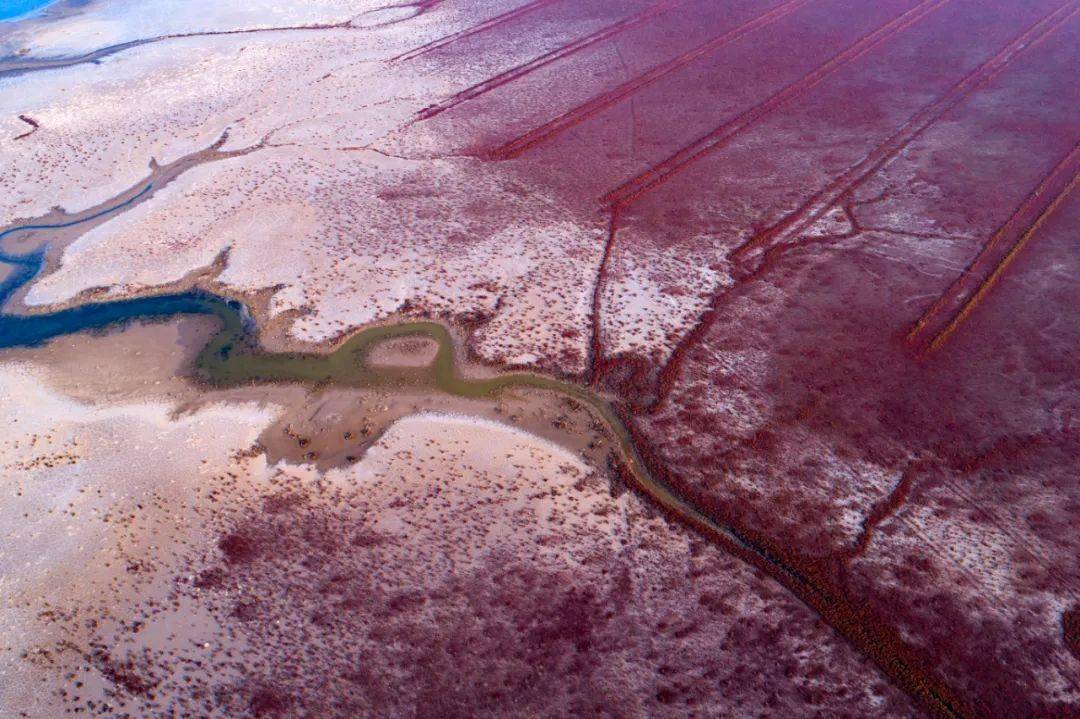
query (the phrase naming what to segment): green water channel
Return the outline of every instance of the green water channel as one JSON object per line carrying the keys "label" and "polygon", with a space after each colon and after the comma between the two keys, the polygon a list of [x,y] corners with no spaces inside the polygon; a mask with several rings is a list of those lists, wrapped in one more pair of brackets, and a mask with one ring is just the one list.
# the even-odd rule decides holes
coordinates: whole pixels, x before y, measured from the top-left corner
{"label": "green water channel", "polygon": [[[245,330],[242,316],[225,304],[227,311],[219,314],[226,325],[202,350],[197,360],[197,374],[210,384],[224,386],[252,383],[281,382],[300,382],[398,390],[405,388],[444,392],[453,396],[476,399],[496,397],[503,389],[524,388],[554,392],[587,405],[606,425],[617,440],[622,461],[640,489],[654,501],[698,528],[720,534],[748,549],[758,551],[735,532],[717,523],[652,476],[643,462],[625,425],[609,401],[579,385],[535,373],[520,372],[475,379],[462,377],[458,372],[453,337],[445,326],[434,322],[413,322],[373,327],[360,331],[330,354],[296,353],[269,353],[255,345]],[[373,368],[368,361],[371,350],[380,343],[393,339],[426,337],[436,342],[439,350],[430,366],[419,368]]]}

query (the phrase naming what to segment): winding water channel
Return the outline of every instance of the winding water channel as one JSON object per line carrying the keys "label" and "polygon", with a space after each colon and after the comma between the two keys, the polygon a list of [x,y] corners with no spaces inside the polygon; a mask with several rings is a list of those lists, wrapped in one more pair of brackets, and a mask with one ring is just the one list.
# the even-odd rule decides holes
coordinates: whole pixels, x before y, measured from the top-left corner
{"label": "winding water channel", "polygon": [[[130,321],[162,319],[185,314],[217,316],[222,326],[198,355],[195,371],[198,378],[214,387],[276,382],[343,385],[367,388],[425,389],[465,398],[492,397],[507,388],[531,388],[559,393],[588,405],[617,439],[622,461],[642,491],[665,508],[702,529],[722,535],[775,564],[775,560],[733,530],[715,522],[648,472],[632,441],[629,431],[609,401],[575,384],[544,375],[527,372],[506,373],[482,379],[467,379],[458,373],[453,339],[447,327],[433,321],[374,326],[358,332],[329,354],[267,352],[257,345],[250,315],[243,304],[201,290],[120,300],[88,303],[48,313],[20,314],[0,313],[0,349],[33,346],[61,336],[104,328]],[[435,360],[428,367],[375,367],[366,361],[371,348],[388,339],[425,336],[439,344]],[[0,310],[18,289],[33,279],[44,265],[44,249],[25,255],[0,254],[0,261],[13,265],[16,269],[0,286]],[[130,205],[151,190],[149,186],[122,203],[80,219],[62,223],[21,225],[0,232],[0,239],[17,232],[58,229],[90,221]],[[792,569],[784,569],[802,580]]]}
{"label": "winding water channel", "polygon": [[[508,388],[529,388],[559,393],[589,406],[617,439],[621,458],[641,490],[666,509],[704,529],[718,533],[775,562],[734,531],[712,520],[647,472],[626,427],[609,401],[575,384],[535,373],[519,372],[478,379],[464,378],[458,373],[453,339],[447,327],[435,322],[415,322],[370,327],[357,333],[330,354],[266,352],[257,345],[246,308],[241,303],[208,293],[193,291],[82,305],[49,313],[27,315],[0,313],[0,349],[38,345],[56,337],[103,328],[135,320],[162,319],[185,314],[217,316],[223,326],[198,354],[195,370],[197,378],[213,386],[222,387],[261,383],[335,384],[365,388],[425,390],[468,398],[489,398]],[[422,336],[438,343],[436,359],[428,367],[374,367],[366,360],[371,349],[385,340]]]}
{"label": "winding water channel", "polygon": [[[474,379],[459,374],[454,340],[446,326],[435,322],[410,322],[362,329],[328,354],[268,352],[258,344],[251,316],[242,303],[200,290],[120,300],[90,303],[53,312],[33,314],[0,313],[0,349],[39,345],[55,337],[99,329],[129,321],[162,319],[187,314],[214,316],[222,326],[201,350],[193,368],[197,379],[211,386],[224,387],[262,383],[300,383],[319,386],[333,384],[365,388],[421,390],[469,398],[493,397],[510,388],[525,388],[557,393],[587,405],[613,435],[625,472],[622,479],[670,515],[764,569],[816,611],[911,692],[922,697],[938,716],[962,716],[939,687],[929,686],[909,662],[899,656],[891,638],[883,640],[867,620],[846,598],[807,576],[736,529],[714,519],[650,471],[636,447],[630,431],[611,401],[579,385],[532,372],[518,372]],[[435,360],[427,367],[377,367],[368,361],[371,349],[388,339],[425,336],[439,344]],[[14,264],[17,270],[0,285],[0,310],[18,288],[31,280],[44,265],[44,249],[28,255],[0,255],[0,261]],[[84,222],[127,205],[151,189],[148,185],[140,194],[119,205],[74,222],[54,225],[25,225],[0,232],[0,239],[14,232],[62,227]]]}

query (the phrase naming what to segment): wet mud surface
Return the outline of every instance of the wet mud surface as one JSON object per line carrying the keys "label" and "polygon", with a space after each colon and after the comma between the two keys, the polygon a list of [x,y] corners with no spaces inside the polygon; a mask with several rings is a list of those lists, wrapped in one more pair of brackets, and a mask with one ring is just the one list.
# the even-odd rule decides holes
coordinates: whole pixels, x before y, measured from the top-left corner
{"label": "wet mud surface", "polygon": [[[184,357],[199,383],[172,398],[195,417],[212,397],[286,406],[207,480],[211,500],[175,525],[178,546],[156,573],[134,568],[129,616],[159,616],[165,627],[146,633],[91,606],[42,616],[61,638],[36,660],[79,675],[68,702],[105,715],[191,713],[268,716],[387,714],[475,715],[1072,716],[1080,705],[1076,633],[1078,439],[1076,229],[1080,224],[1075,82],[1080,4],[1064,0],[988,4],[963,0],[588,3],[541,0],[469,10],[444,2],[371,15],[388,20],[371,51],[360,32],[296,35],[289,57],[335,42],[411,91],[400,93],[321,57],[265,91],[268,111],[239,99],[186,122],[217,138],[227,124],[241,141],[211,147],[212,162],[145,201],[136,218],[57,236],[47,257],[29,234],[8,233],[10,309],[0,328],[25,342],[136,317],[211,314],[225,323],[219,335],[193,334]],[[504,497],[542,478],[469,474],[480,461],[448,424],[390,471],[369,469],[427,411],[485,419],[552,441],[591,468],[579,477],[534,447],[521,467],[545,466],[555,487],[511,508],[532,523],[506,545]],[[55,141],[49,112],[12,107],[11,146],[21,168]],[[37,301],[61,304],[25,311],[22,285],[45,261]],[[245,56],[220,38],[222,57],[239,66]],[[310,98],[312,119],[294,113],[295,97]],[[362,102],[348,93],[366,82],[376,89]],[[415,21],[423,39],[393,34]],[[79,218],[56,209],[45,224]],[[114,132],[143,143],[117,119]]]}

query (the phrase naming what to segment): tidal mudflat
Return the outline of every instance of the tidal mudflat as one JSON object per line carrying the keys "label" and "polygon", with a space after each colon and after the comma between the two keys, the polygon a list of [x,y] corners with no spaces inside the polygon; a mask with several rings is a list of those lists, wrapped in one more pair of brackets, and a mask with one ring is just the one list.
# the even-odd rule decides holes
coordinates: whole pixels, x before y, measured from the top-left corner
{"label": "tidal mudflat", "polygon": [[90,2],[0,26],[0,295],[0,370],[6,427],[0,458],[4,496],[1,714],[141,716],[1070,716],[1080,710],[1078,488],[1077,253],[1080,89],[1070,79],[1080,45],[1080,5],[1074,0],[985,3],[972,0],[640,0],[428,1],[394,7],[358,0],[279,3]]}

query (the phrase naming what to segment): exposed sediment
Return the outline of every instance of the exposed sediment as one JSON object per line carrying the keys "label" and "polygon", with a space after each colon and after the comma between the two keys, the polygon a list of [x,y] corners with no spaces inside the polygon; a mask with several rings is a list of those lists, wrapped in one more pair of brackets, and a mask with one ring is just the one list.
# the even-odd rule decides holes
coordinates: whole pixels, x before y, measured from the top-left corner
{"label": "exposed sediment", "polygon": [[[413,411],[456,412],[529,425],[530,411],[511,410],[507,399],[461,396],[516,370],[583,389],[617,408],[652,476],[729,531],[718,539],[755,569],[742,568],[726,596],[699,564],[677,552],[628,556],[592,546],[599,575],[561,566],[536,585],[595,586],[594,598],[569,593],[557,606],[616,606],[618,557],[656,585],[651,597],[687,623],[622,612],[627,637],[657,647],[658,662],[626,650],[602,611],[587,612],[566,633],[590,637],[587,647],[566,640],[541,605],[470,625],[445,597],[533,596],[530,583],[486,571],[458,577],[421,601],[412,592],[360,604],[357,622],[326,623],[334,632],[387,620],[400,630],[377,640],[431,636],[431,613],[465,629],[427,655],[399,656],[404,666],[445,667],[444,655],[487,636],[574,648],[579,660],[520,648],[520,666],[540,666],[562,677],[614,656],[624,675],[585,673],[589,684],[569,699],[545,683],[549,711],[594,714],[596,705],[618,706],[626,714],[910,715],[918,710],[874,689],[886,676],[852,658],[833,625],[935,713],[978,716],[1069,716],[1080,705],[1080,676],[1070,632],[1080,576],[1077,507],[1076,254],[1071,249],[1080,210],[1076,186],[1076,0],[987,4],[977,0],[422,3],[380,9],[376,4],[313,0],[261,18],[267,28],[318,24],[350,26],[284,32],[219,33],[254,28],[251,18],[165,14],[109,34],[43,33],[28,55],[44,58],[71,40],[96,44],[63,50],[75,59],[99,45],[198,32],[131,46],[99,60],[0,80],[3,222],[51,213],[57,222],[138,192],[151,156],[166,163],[202,150],[230,130],[221,152],[261,148],[203,165],[115,214],[57,232],[45,273],[11,304],[48,322],[105,325],[130,310],[153,316],[218,310],[196,289],[244,300],[259,336],[217,346],[233,388],[201,391],[238,400],[244,392],[275,393],[297,413],[261,433],[239,462],[315,466],[295,474],[316,498],[329,473],[362,473],[368,448],[397,444],[390,427]],[[439,375],[440,357],[373,363],[379,346],[343,351],[372,326],[440,320],[470,372]],[[300,553],[304,536],[291,529],[359,520],[341,508],[288,511],[286,497],[246,505],[243,522],[217,524],[222,537],[241,524]],[[242,584],[283,576],[273,550],[248,553],[242,537],[203,557],[206,569],[236,569],[238,579],[211,588],[223,608]],[[401,684],[453,698],[439,708],[479,714],[508,695],[474,676],[506,677],[514,694],[535,710],[527,670],[470,672],[492,705],[417,677]],[[259,635],[254,625],[320,632],[311,595],[296,596],[306,619],[290,618],[282,604],[238,613],[258,618],[242,634],[304,652],[287,634]],[[250,711],[289,712],[317,699],[278,673],[238,693]],[[298,570],[314,587],[353,576],[347,549],[311,552]],[[86,651],[86,662],[120,690],[144,695],[154,676]],[[433,506],[420,488],[366,507],[406,524]],[[619,494],[621,504],[595,503],[592,484],[571,496],[606,513],[655,506],[632,491]],[[37,269],[37,238],[7,238],[20,243],[8,289]],[[400,487],[428,487],[461,467],[401,473]],[[498,394],[566,407],[551,391],[505,386]],[[572,541],[546,524],[515,547]],[[597,418],[579,398],[580,410],[547,419],[587,428]],[[378,592],[348,578],[334,602]],[[766,655],[730,627],[751,624]],[[478,492],[496,507],[505,476]],[[624,459],[609,462],[626,484],[636,482]],[[358,534],[361,547],[384,547],[382,535]],[[425,568],[456,561],[451,550]]]}
{"label": "exposed sediment", "polygon": [[[262,702],[321,706],[306,682],[307,672],[280,674],[288,665],[287,655],[266,648],[292,646],[308,654],[307,666],[341,680],[347,673],[335,658],[341,650],[324,628],[339,636],[370,611],[381,617],[387,605],[406,623],[428,625],[426,606],[443,619],[431,630],[452,638],[460,628],[447,612],[461,599],[490,602],[496,589],[485,580],[462,595],[457,582],[478,580],[466,566],[488,567],[487,550],[475,555],[469,537],[483,537],[481,548],[498,539],[503,564],[530,578],[553,558],[583,551],[587,566],[607,566],[636,578],[643,569],[601,558],[612,528],[630,520],[643,534],[632,542],[639,560],[667,545],[672,530],[632,493],[609,491],[601,470],[610,452],[618,454],[631,484],[640,480],[641,467],[605,420],[605,406],[575,388],[570,398],[551,392],[557,381],[520,375],[467,381],[453,371],[448,334],[430,326],[381,328],[358,343],[342,345],[337,358],[318,363],[309,379],[324,375],[340,380],[313,393],[284,384],[252,385],[250,379],[287,380],[302,358],[263,356],[262,362],[242,357],[243,347],[227,352],[237,365],[228,372],[213,358],[202,367],[209,377],[236,385],[233,390],[145,384],[151,395],[171,397],[180,426],[205,426],[214,407],[261,408],[254,426],[221,417],[247,433],[250,449],[241,443],[232,459],[220,458],[203,467],[197,487],[177,474],[177,489],[151,484],[148,496],[116,476],[110,486],[123,489],[129,508],[106,504],[99,509],[118,545],[113,551],[109,537],[96,540],[83,578],[87,587],[95,586],[112,609],[107,611],[91,596],[64,589],[60,576],[50,571],[44,606],[21,592],[11,595],[4,621],[17,622],[20,646],[31,659],[3,699],[13,706],[28,706],[25,692],[37,681],[52,689],[34,699],[40,707],[60,698],[62,705],[104,715],[133,708],[148,716],[186,706],[214,715],[262,706]],[[622,621],[621,634],[640,621],[674,598],[641,595],[651,579],[623,579],[604,568],[606,579],[565,600],[587,613],[573,631],[597,637],[575,651],[588,651],[593,641],[606,646],[610,616],[634,612]],[[385,377],[356,371],[363,365],[344,361],[396,336],[414,336],[418,331],[442,340],[434,366],[419,369],[412,362]],[[52,428],[41,435],[45,444],[19,460],[27,471],[53,471],[70,461],[82,464],[97,461],[79,437],[69,451],[57,452],[52,446],[69,433]],[[379,586],[404,585],[381,600],[351,582],[371,550],[395,568]],[[562,624],[567,615],[560,610],[542,636],[515,634],[502,642],[526,652],[561,652]],[[285,578],[279,571],[291,565],[290,576],[309,576],[310,596],[293,595],[282,605],[256,598],[277,595]],[[316,632],[300,645],[255,628],[308,622],[320,616],[305,632]],[[67,336],[38,349],[9,351],[5,373],[13,360],[31,365],[59,351]],[[127,331],[88,340],[71,334],[84,361],[95,355],[85,345],[96,341],[114,355]],[[598,689],[572,688],[563,702],[613,702],[616,698]],[[84,372],[87,366],[54,360],[50,384],[70,383],[63,373]],[[153,360],[130,368],[129,382],[146,373],[167,379],[170,372]],[[352,683],[353,711],[381,700],[365,682],[360,696]],[[168,639],[156,626],[181,621],[187,628],[181,643]],[[525,585],[507,606],[512,612],[527,611],[532,593]],[[676,612],[711,613],[709,602],[725,602],[722,590],[704,604],[694,601]],[[93,410],[104,418],[126,416],[128,395],[114,395],[110,401],[122,403],[116,410]],[[443,574],[433,569],[449,559],[455,568],[443,588],[428,585]],[[617,581],[610,607],[596,592],[608,581]],[[95,516],[95,506],[80,500],[66,511]],[[500,699],[461,696],[438,701],[497,703]],[[401,665],[418,670],[436,657],[415,657]],[[205,704],[205,691],[229,685],[230,691]],[[116,456],[142,455],[145,447],[122,445]],[[54,676],[73,671],[76,684],[56,686]],[[725,555],[698,548],[699,561],[712,562]],[[515,666],[517,649],[499,654],[498,662]],[[221,358],[222,341],[211,341],[203,352]],[[348,536],[350,526],[359,532],[357,540],[343,546],[334,537]],[[685,642],[697,632],[685,626],[672,641]],[[558,536],[557,543],[533,558],[528,546],[546,546]],[[513,692],[513,702],[532,701],[521,686]],[[411,703],[416,684],[403,685],[403,700]],[[426,380],[440,384],[450,392],[424,390]],[[154,325],[129,330],[151,338]],[[627,604],[625,580],[639,599]],[[119,572],[105,559],[118,550]],[[383,553],[393,548],[405,554],[393,561]],[[738,582],[746,581],[736,562],[723,571],[737,570]],[[474,395],[476,399],[453,401],[452,393]],[[579,570],[560,569],[556,575],[567,579]],[[94,520],[81,520],[85,532],[94,532]],[[729,621],[725,610],[706,622]],[[350,629],[348,635],[368,647],[362,635]],[[757,633],[757,620],[746,617],[742,620]],[[400,479],[379,476],[393,467]],[[598,547],[575,549],[586,538]],[[339,605],[342,597],[354,602],[347,611]],[[194,334],[187,342],[205,341],[206,334]],[[534,620],[545,627],[550,620],[534,614]],[[508,466],[518,468],[516,477],[505,476]],[[671,690],[660,688],[661,707]],[[366,652],[373,657],[382,634]],[[675,530],[675,547],[687,539]],[[638,680],[617,673],[618,683]],[[193,346],[186,362],[198,363]],[[372,506],[372,490],[384,497]],[[176,489],[187,499],[168,499]],[[343,696],[335,688],[323,699]],[[546,435],[558,442],[527,439]],[[472,654],[462,672],[471,672]],[[181,682],[177,672],[182,668],[188,680]],[[173,440],[163,437],[160,452]],[[635,652],[636,640],[622,651]],[[103,368],[103,381],[115,382]],[[177,472],[187,465],[172,461]],[[634,715],[646,710],[627,706]],[[446,529],[449,517],[458,528]],[[402,523],[412,529],[402,536]],[[330,716],[341,709],[324,708]]]}

